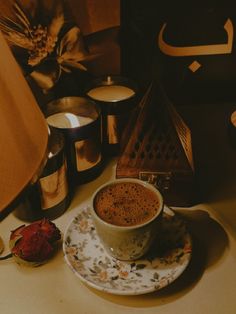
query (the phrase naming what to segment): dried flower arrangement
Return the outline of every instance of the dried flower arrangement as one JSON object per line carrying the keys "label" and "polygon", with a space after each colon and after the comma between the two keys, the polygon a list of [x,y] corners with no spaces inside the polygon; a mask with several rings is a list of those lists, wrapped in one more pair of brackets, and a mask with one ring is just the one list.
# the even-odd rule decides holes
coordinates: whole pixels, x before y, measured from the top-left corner
{"label": "dried flower arrangement", "polygon": [[17,0],[14,0],[11,6],[12,16],[7,16],[0,12],[0,29],[14,52],[17,50],[15,56],[25,73],[31,76],[43,90],[48,90],[55,85],[61,75],[62,71],[70,72],[72,68],[82,70],[86,70],[85,66],[80,63],[91,58],[91,57],[85,48],[82,35],[80,29],[69,19],[63,2],[55,0],[45,1],[31,1],[31,6],[25,7]]}

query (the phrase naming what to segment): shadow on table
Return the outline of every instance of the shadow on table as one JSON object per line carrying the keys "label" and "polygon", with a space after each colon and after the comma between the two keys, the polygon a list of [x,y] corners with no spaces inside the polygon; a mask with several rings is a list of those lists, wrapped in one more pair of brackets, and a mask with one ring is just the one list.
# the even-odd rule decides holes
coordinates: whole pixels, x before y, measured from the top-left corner
{"label": "shadow on table", "polygon": [[116,160],[115,159],[111,159],[111,160],[103,162],[101,173],[95,178],[92,180],[86,183],[79,185],[75,186],[74,191],[72,191],[72,200],[70,206],[67,210],[68,212],[76,207],[79,207],[84,203],[91,199],[92,196],[96,189],[100,186],[113,179],[114,179],[114,176],[112,170],[111,172],[111,168],[114,168],[116,164]]}
{"label": "shadow on table", "polygon": [[220,262],[224,256],[225,251],[228,245],[228,238],[226,233],[222,226],[217,221],[210,217],[206,211],[200,209],[198,210],[191,210],[187,209],[178,211],[185,221],[186,221],[193,240],[193,251],[191,260],[187,268],[180,277],[168,286],[158,291],[148,294],[140,296],[122,296],[106,294],[92,289],[97,295],[111,302],[132,307],[149,307],[167,304],[176,300],[177,299],[182,297],[190,291],[198,282],[206,270],[216,266],[216,264]]}

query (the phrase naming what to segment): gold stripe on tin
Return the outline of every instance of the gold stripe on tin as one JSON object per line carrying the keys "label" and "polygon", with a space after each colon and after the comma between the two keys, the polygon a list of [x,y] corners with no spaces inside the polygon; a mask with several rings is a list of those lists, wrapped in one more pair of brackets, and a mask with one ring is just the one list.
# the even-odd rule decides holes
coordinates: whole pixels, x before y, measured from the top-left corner
{"label": "gold stripe on tin", "polygon": [[50,175],[47,176],[39,179],[39,184],[41,191],[41,209],[46,210],[54,206],[55,206],[65,199],[68,193],[68,187],[66,175],[66,165],[64,161],[64,164],[55,172]]}
{"label": "gold stripe on tin", "polygon": [[79,172],[82,171],[87,170],[93,167],[100,162],[101,158],[101,147],[100,143],[99,138],[89,138],[87,139],[75,142],[76,158],[77,171]]}

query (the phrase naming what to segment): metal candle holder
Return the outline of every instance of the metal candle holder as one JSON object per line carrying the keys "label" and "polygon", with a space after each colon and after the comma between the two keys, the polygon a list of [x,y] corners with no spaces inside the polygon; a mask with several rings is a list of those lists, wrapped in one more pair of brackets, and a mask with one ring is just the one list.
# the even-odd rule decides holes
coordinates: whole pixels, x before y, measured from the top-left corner
{"label": "metal candle holder", "polygon": [[121,143],[122,133],[127,123],[131,111],[137,103],[137,87],[135,83],[131,80],[127,78],[120,76],[107,76],[95,79],[86,89],[86,95],[100,105],[102,112],[102,142],[104,154],[109,155],[118,155],[120,151],[120,147]]}
{"label": "metal candle holder", "polygon": [[48,151],[47,161],[38,181],[31,186],[30,185],[28,194],[15,211],[16,216],[21,219],[27,221],[33,221],[45,217],[49,219],[54,219],[63,214],[70,204],[70,195],[69,191],[65,156],[64,145],[64,138],[62,134],[54,129],[49,130]]}
{"label": "metal candle holder", "polygon": [[73,185],[84,183],[90,181],[98,175],[99,175],[102,167],[101,140],[101,124],[100,107],[92,101],[83,97],[65,97],[53,101],[46,105],[45,114],[47,121],[51,128],[55,128],[64,134],[65,140],[66,151],[68,171],[70,183]]}

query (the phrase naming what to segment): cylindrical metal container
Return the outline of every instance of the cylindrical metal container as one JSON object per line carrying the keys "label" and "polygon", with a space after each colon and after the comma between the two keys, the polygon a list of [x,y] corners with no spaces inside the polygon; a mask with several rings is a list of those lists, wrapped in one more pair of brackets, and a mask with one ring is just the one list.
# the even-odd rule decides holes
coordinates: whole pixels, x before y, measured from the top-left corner
{"label": "cylindrical metal container", "polygon": [[101,78],[95,79],[87,88],[85,92],[88,97],[93,100],[101,106],[102,114],[102,144],[105,155],[118,155],[120,151],[120,145],[121,141],[122,133],[126,125],[131,113],[132,109],[136,106],[137,102],[137,88],[135,83],[131,80],[127,78],[119,76],[107,76]]}
{"label": "cylindrical metal container", "polygon": [[45,114],[47,121],[51,128],[54,128],[60,131],[65,137],[65,142],[67,161],[69,180],[72,186],[90,181],[100,174],[102,167],[101,138],[101,122],[100,107],[95,102],[83,97],[64,97],[50,102],[46,107]]}
{"label": "cylindrical metal container", "polygon": [[48,159],[38,181],[29,188],[29,193],[15,211],[16,216],[21,219],[27,221],[33,221],[45,217],[52,220],[63,214],[70,204],[70,195],[68,185],[67,170],[64,147],[64,139],[63,134],[51,128],[49,135],[48,146]]}

